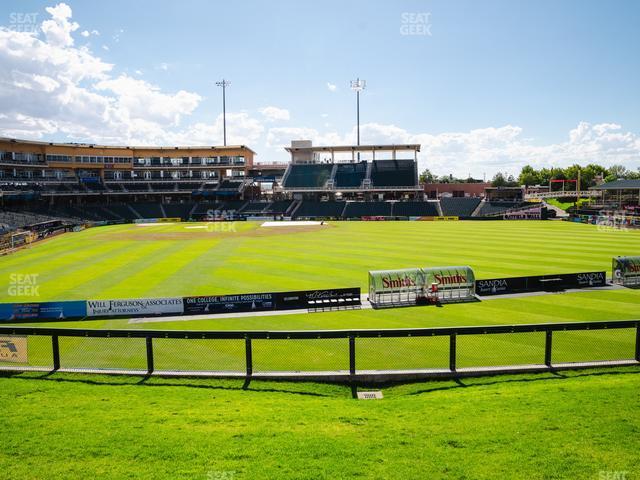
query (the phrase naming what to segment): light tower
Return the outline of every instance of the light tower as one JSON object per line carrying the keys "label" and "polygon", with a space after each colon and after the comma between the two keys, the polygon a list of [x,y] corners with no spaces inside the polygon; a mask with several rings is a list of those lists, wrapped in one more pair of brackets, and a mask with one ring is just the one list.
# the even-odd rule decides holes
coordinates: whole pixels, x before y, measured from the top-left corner
{"label": "light tower", "polygon": [[227,145],[226,140],[226,86],[230,86],[230,82],[224,79],[222,81],[216,82],[216,86],[222,87],[223,95],[223,143],[225,147]]}
{"label": "light tower", "polygon": [[[357,102],[357,145],[360,146],[360,119],[359,104],[359,100],[360,92],[365,89],[366,81],[358,78],[355,81],[351,80],[351,89],[356,92]],[[358,156],[359,158],[359,153]]]}

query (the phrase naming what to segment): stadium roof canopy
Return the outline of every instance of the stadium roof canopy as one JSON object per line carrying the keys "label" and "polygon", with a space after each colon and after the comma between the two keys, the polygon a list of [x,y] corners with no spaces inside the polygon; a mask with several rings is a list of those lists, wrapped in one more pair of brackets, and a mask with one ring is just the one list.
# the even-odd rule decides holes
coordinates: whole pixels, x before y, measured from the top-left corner
{"label": "stadium roof canopy", "polygon": [[421,144],[392,144],[390,145],[352,145],[330,146],[297,146],[285,147],[286,150],[291,153],[296,152],[360,152],[383,151],[399,151],[403,150],[416,151],[420,152]]}
{"label": "stadium roof canopy", "polygon": [[593,187],[593,189],[598,190],[614,191],[621,190],[640,190],[640,179],[620,179],[613,181],[609,182]]}
{"label": "stadium roof canopy", "polygon": [[224,150],[243,149],[248,150],[255,154],[256,152],[244,145],[210,146],[137,146],[130,145],[126,146],[106,145],[100,145],[88,143],[65,143],[24,140],[2,137],[0,137],[0,142],[7,142],[15,144],[44,146],[63,147],[79,147],[101,149],[116,149],[121,150],[125,149],[136,150],[159,150],[163,151],[184,150],[201,150],[205,149],[212,150]]}

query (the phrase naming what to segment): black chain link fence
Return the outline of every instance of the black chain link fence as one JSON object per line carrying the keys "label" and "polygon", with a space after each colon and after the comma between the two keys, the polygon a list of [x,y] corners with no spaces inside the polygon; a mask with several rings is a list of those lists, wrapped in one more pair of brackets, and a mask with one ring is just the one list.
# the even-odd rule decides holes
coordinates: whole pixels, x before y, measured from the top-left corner
{"label": "black chain link fence", "polygon": [[196,374],[248,376],[276,376],[281,373],[288,377],[308,378],[312,374],[349,378],[361,375],[377,375],[421,372],[428,376],[429,372],[457,374],[461,372],[512,370],[516,367],[539,368],[562,368],[597,366],[598,362],[629,364],[640,362],[640,320],[624,321],[531,325],[385,330],[266,332],[190,332],[172,331],[56,329],[0,326],[0,370],[44,370],[101,371],[189,375]]}

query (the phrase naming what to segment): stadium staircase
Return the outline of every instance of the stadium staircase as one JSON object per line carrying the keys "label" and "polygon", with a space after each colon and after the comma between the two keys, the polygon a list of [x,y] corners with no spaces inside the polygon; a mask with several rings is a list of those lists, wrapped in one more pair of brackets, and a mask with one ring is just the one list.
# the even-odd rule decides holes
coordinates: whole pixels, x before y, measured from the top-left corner
{"label": "stadium staircase", "polygon": [[441,209],[443,213],[443,216],[457,216],[463,218],[471,217],[481,202],[481,198],[465,197],[445,197],[440,200]]}
{"label": "stadium staircase", "polygon": [[135,219],[141,219],[143,218],[134,208],[131,204],[128,204],[126,205],[133,214]]}
{"label": "stadium staircase", "polygon": [[479,214],[485,202],[484,198],[483,200],[480,201],[477,206],[474,210],[471,215],[471,217],[475,217],[479,216]]}

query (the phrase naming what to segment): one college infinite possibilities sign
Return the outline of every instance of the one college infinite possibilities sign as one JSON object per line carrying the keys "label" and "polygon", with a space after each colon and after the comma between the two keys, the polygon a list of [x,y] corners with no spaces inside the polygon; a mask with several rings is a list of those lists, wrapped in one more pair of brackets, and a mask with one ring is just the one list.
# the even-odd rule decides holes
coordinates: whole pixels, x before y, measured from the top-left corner
{"label": "one college infinite possibilities sign", "polygon": [[275,310],[274,297],[274,293],[258,293],[254,294],[225,295],[217,296],[184,297],[184,313],[188,315],[213,313],[244,312],[271,310]]}
{"label": "one college infinite possibilities sign", "polygon": [[91,300],[87,301],[87,316],[103,316],[146,315],[182,314],[184,310],[182,297],[175,297],[173,298],[135,299],[111,300]]}

